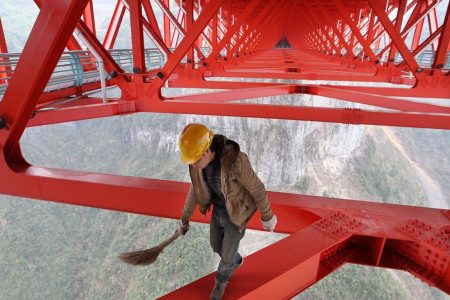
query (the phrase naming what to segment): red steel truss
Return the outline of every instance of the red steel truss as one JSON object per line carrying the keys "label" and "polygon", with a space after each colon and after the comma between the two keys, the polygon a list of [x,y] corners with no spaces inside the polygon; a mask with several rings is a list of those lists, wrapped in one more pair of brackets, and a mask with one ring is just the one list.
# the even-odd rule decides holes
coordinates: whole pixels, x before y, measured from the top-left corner
{"label": "red steel truss", "polygon": [[[442,0],[353,0],[302,1],[250,0],[179,0],[171,3],[167,0],[117,0],[104,40],[99,40],[96,33],[93,4],[91,0],[72,0],[58,1],[36,0],[40,12],[12,77],[6,80],[6,68],[0,65],[0,84],[8,84],[0,106],[0,193],[86,206],[178,219],[187,191],[186,183],[81,172],[32,166],[23,158],[19,141],[26,127],[140,112],[152,112],[251,117],[339,123],[450,129],[450,107],[444,103],[410,100],[401,97],[450,99],[450,84],[448,54],[450,47],[450,8],[440,22],[436,12]],[[273,192],[268,193],[280,222],[277,230],[291,236],[248,257],[244,266],[237,271],[227,290],[227,297],[253,299],[259,298],[284,299],[297,294],[346,263],[351,263],[405,270],[450,295],[450,210],[405,206]],[[86,97],[59,105],[58,99],[99,88],[99,82],[43,93],[64,49],[78,50],[83,48],[73,33],[76,28],[103,60],[110,86],[117,86],[122,92],[121,98],[102,102],[99,98]],[[291,94],[308,94],[370,105],[375,110],[361,109],[246,104],[232,102],[236,100]],[[130,14],[133,67],[129,73],[115,61],[108,50],[113,48],[126,10]],[[169,294],[166,298],[206,297],[215,276],[211,274]],[[145,58],[144,39],[146,35],[166,58],[161,68],[153,69]],[[225,91],[163,98],[162,87],[223,89]],[[435,54],[426,66],[416,58],[427,48]],[[0,52],[7,53],[6,43],[0,19]],[[336,81],[335,85],[297,82],[298,80]],[[392,83],[389,87],[364,86],[367,82]],[[249,224],[249,228],[261,229],[257,215]],[[254,79],[291,80],[287,83],[262,82]],[[345,81],[361,82],[362,86],[346,86]],[[157,21],[155,10],[163,12],[162,22]],[[205,222],[209,221],[195,213],[194,221]],[[240,82],[230,82],[222,78],[241,78]],[[237,278],[245,278],[245,284]]]}

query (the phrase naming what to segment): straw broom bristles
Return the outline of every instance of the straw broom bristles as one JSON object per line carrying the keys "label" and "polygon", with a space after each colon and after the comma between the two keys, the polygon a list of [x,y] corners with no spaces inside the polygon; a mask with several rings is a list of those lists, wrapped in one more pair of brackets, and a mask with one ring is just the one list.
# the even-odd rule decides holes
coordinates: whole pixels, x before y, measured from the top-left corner
{"label": "straw broom bristles", "polygon": [[129,252],[120,254],[119,258],[126,263],[134,265],[147,265],[151,264],[156,261],[159,254],[169,245],[179,237],[180,233],[176,230],[172,236],[168,239],[163,242],[159,245],[149,249]]}

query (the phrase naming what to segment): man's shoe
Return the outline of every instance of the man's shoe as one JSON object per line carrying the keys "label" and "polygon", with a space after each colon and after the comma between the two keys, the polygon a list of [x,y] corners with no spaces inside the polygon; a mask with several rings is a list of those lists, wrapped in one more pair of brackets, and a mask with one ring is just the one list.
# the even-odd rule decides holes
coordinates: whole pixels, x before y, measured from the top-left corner
{"label": "man's shoe", "polygon": [[220,300],[222,297],[224,293],[227,283],[220,283],[216,282],[214,287],[210,295],[210,300]]}

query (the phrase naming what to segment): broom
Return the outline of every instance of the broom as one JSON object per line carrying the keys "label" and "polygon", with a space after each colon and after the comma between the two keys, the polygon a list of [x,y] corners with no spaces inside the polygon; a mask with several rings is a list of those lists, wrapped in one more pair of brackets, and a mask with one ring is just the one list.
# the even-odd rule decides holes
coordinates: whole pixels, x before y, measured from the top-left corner
{"label": "broom", "polygon": [[176,230],[172,236],[157,246],[153,247],[149,249],[129,252],[120,254],[119,258],[126,263],[134,265],[147,265],[151,264],[156,261],[157,257],[163,250],[180,236],[180,233]]}

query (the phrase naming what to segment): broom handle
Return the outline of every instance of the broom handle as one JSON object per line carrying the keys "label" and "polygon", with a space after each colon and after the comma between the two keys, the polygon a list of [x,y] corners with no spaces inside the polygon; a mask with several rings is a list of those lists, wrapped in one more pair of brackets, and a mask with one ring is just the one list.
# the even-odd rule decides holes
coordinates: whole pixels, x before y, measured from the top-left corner
{"label": "broom handle", "polygon": [[181,235],[179,233],[176,229],[174,233],[169,239],[168,239],[165,241],[161,243],[159,247],[164,248],[166,247],[174,241]]}

